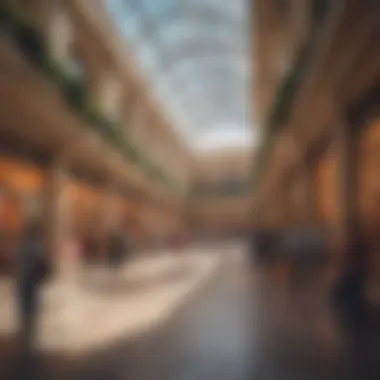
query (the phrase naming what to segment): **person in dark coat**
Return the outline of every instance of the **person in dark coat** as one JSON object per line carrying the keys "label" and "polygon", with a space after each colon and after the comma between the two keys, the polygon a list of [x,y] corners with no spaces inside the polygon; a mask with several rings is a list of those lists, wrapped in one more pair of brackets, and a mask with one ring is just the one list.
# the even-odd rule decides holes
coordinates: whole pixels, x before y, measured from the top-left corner
{"label": "person in dark coat", "polygon": [[44,246],[43,236],[41,226],[36,222],[32,222],[26,229],[24,234],[21,239],[21,243],[19,251],[19,260],[20,268],[18,280],[18,287],[19,309],[23,336],[26,340],[26,343],[31,343],[35,334],[37,318],[39,310],[39,299],[42,281],[46,278],[48,270]]}

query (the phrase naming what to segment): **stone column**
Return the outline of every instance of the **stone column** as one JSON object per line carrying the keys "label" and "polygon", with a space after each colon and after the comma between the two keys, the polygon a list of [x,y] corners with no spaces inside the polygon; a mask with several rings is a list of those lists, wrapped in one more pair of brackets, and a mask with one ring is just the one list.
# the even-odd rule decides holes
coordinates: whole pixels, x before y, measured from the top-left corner
{"label": "stone column", "polygon": [[46,240],[46,250],[54,270],[57,266],[60,258],[63,252],[66,223],[68,204],[64,192],[64,187],[66,180],[65,163],[59,159],[55,159],[50,164],[46,170],[46,176],[44,185],[43,208],[43,222]]}
{"label": "stone column", "polygon": [[293,196],[292,192],[293,182],[292,183],[293,178],[287,175],[283,182],[280,193],[282,213],[283,219],[282,217],[284,227],[292,225],[294,218],[294,204],[292,197]]}
{"label": "stone column", "polygon": [[297,170],[293,177],[290,185],[291,187],[290,192],[291,190],[291,202],[290,206],[292,215],[292,221],[298,224],[305,223],[306,219],[306,211],[307,207],[306,202],[306,185],[305,178],[302,171],[297,168]]}
{"label": "stone column", "polygon": [[281,216],[281,223],[283,227],[286,227],[288,223],[289,215],[288,198],[288,177],[284,177],[279,188],[279,201]]}
{"label": "stone column", "polygon": [[114,185],[111,184],[107,187],[106,187],[103,200],[104,200],[103,207],[103,212],[105,225],[104,225],[106,232],[111,232],[115,230],[115,229],[119,227],[119,219],[117,203],[117,199],[116,190]]}
{"label": "stone column", "polygon": [[358,173],[359,165],[358,158],[359,138],[358,134],[352,131],[345,125],[340,125],[340,132],[339,140],[340,146],[340,167],[341,179],[340,177],[341,212],[342,230],[344,235],[344,239],[347,241],[352,234],[350,222],[353,219],[359,217],[359,198],[358,200],[359,177]]}
{"label": "stone column", "polygon": [[275,220],[274,219],[275,224],[274,227],[277,228],[281,228],[283,225],[284,220],[285,216],[284,191],[283,181],[279,181],[277,184],[277,188],[274,191],[273,197],[272,200],[272,206],[274,209],[275,216],[274,214]]}
{"label": "stone column", "polygon": [[312,162],[311,160],[306,163],[304,170],[305,183],[306,191],[306,218],[308,222],[313,223],[318,222],[318,191],[317,168],[317,162],[313,160]]}
{"label": "stone column", "polygon": [[103,190],[101,198],[101,203],[99,206],[99,223],[98,230],[100,242],[100,250],[98,253],[101,259],[107,257],[107,242],[110,235],[117,227],[117,206],[115,192],[116,194],[115,184],[113,180],[109,180]]}
{"label": "stone column", "polygon": [[314,180],[314,173],[312,172],[306,167],[302,165],[297,172],[295,179],[294,188],[294,205],[296,214],[296,218],[298,223],[303,225],[307,225],[315,220],[316,198]]}
{"label": "stone column", "polygon": [[336,244],[337,255],[338,272],[345,270],[347,264],[350,259],[347,248],[356,235],[357,231],[351,222],[359,217],[359,159],[358,152],[360,144],[359,137],[359,133],[352,130],[347,123],[342,122],[338,129],[339,155],[339,170],[340,176],[339,180],[340,206],[340,220],[338,234]]}
{"label": "stone column", "polygon": [[140,248],[143,246],[145,239],[145,231],[146,229],[144,225],[145,223],[144,219],[145,213],[146,204],[143,193],[142,195],[143,190],[137,196],[134,197],[133,204],[133,215],[131,216],[129,226],[131,235],[135,245],[139,246]]}

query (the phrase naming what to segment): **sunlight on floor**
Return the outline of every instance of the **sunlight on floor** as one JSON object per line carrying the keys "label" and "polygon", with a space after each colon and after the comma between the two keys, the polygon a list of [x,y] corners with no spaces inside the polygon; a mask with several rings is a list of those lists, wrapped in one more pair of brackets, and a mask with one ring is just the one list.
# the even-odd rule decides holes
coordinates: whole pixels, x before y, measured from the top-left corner
{"label": "sunlight on floor", "polygon": [[[42,350],[59,351],[76,354],[92,350],[121,338],[128,339],[147,332],[152,328],[164,322],[179,306],[182,302],[209,278],[219,262],[219,256],[197,250],[178,255],[162,255],[149,258],[142,258],[130,263],[118,275],[103,269],[91,274],[96,287],[89,285],[88,279],[83,283],[84,276],[79,274],[63,280],[57,280],[45,289],[43,300],[43,308],[38,345]],[[7,312],[0,319],[1,335],[9,335],[15,332],[17,325],[14,301],[10,284],[3,286],[3,298],[7,304],[5,308]]]}

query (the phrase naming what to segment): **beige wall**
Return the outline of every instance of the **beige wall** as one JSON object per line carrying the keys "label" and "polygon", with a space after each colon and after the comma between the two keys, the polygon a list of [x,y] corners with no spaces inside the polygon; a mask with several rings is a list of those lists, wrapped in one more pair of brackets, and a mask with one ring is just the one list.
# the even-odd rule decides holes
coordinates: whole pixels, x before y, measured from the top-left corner
{"label": "beige wall", "polygon": [[[189,178],[189,167],[188,163],[190,152],[173,130],[174,126],[170,122],[162,106],[143,79],[137,64],[127,50],[125,41],[121,39],[100,2],[95,3],[91,2],[91,9],[88,8],[88,3],[80,1],[67,3],[70,16],[69,21],[62,10],[58,9],[59,13],[52,20],[54,28],[53,40],[57,56],[63,57],[72,50],[72,39],[82,58],[89,76],[95,99],[102,109],[110,116],[120,120],[134,137],[136,141],[152,160],[165,169],[169,176],[182,185],[186,185]],[[133,103],[137,97],[138,104],[134,104],[128,113],[122,110],[129,107],[131,91],[137,91],[137,95],[132,98]],[[73,31],[74,35],[70,36]]]}
{"label": "beige wall", "polygon": [[[201,225],[197,227],[211,229],[221,232],[225,230],[236,228],[241,228],[247,226],[250,215],[251,203],[251,196],[246,194],[238,195],[206,195],[195,198],[191,207],[190,211]],[[252,152],[247,149],[225,149],[211,153],[200,155],[195,163],[193,174],[194,180],[200,184],[212,187],[218,185],[222,182],[231,178],[231,176],[243,182],[249,181],[252,158]]]}
{"label": "beige wall", "polygon": [[251,149],[232,149],[230,150],[223,150],[208,154],[198,156],[195,162],[194,172],[195,178],[203,182],[210,183],[216,183],[230,178],[232,174],[238,178],[249,180],[252,163],[252,153]]}
{"label": "beige wall", "polygon": [[254,117],[261,126],[264,122],[275,97],[276,92],[281,80],[288,69],[292,66],[295,54],[297,49],[304,39],[308,30],[310,10],[310,0],[289,0],[284,2],[287,6],[284,12],[281,12],[278,6],[279,2],[275,0],[254,0],[252,9],[253,25],[253,67],[254,71],[253,82],[253,101]]}

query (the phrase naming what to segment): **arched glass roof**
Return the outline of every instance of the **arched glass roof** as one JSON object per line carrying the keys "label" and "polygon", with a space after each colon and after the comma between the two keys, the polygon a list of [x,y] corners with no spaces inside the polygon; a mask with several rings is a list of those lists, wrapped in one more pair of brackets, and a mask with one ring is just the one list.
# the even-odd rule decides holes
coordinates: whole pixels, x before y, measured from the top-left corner
{"label": "arched glass roof", "polygon": [[216,148],[222,145],[247,143],[251,138],[252,126],[249,113],[249,99],[250,69],[248,0],[108,0],[108,11],[141,65],[146,76],[178,126],[178,130],[193,147]]}

